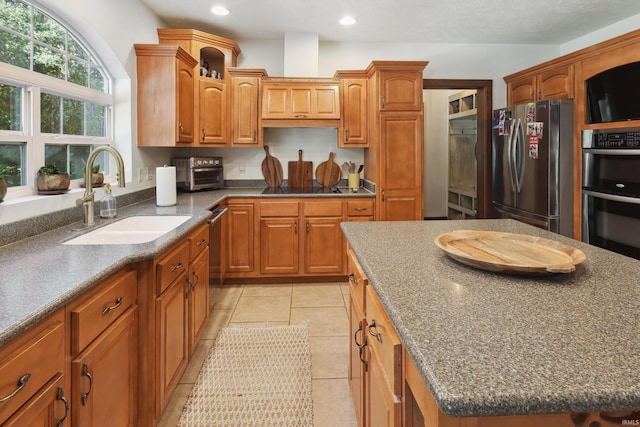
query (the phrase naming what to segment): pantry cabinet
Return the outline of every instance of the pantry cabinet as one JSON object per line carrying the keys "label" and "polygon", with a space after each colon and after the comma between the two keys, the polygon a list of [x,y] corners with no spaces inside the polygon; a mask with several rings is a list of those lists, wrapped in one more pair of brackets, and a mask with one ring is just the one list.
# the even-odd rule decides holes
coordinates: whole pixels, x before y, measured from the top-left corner
{"label": "pantry cabinet", "polygon": [[181,144],[192,144],[194,140],[194,119],[195,115],[194,90],[195,79],[194,72],[197,61],[178,45],[167,45],[135,44],[137,59],[138,146],[177,146]]}
{"label": "pantry cabinet", "polygon": [[528,73],[523,75],[515,74],[504,78],[507,85],[507,105],[511,106],[546,99],[573,99],[575,82],[574,73],[574,64],[561,65],[539,71],[535,74]]}
{"label": "pantry cabinet", "polygon": [[376,220],[423,220],[423,128],[422,75],[426,62],[412,61],[373,61],[368,68],[369,114],[372,120],[370,128],[370,149],[365,151],[365,178],[376,183]]}

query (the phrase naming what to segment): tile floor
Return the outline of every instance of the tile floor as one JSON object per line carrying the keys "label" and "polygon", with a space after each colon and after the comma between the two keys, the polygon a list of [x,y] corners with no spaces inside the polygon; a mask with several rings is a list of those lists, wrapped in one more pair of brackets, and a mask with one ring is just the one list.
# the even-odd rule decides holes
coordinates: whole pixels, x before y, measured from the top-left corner
{"label": "tile floor", "polygon": [[230,324],[242,323],[269,322],[276,324],[297,324],[305,320],[309,320],[312,358],[312,388],[314,411],[314,427],[356,427],[357,423],[347,379],[349,334],[348,311],[348,296],[349,288],[347,283],[319,283],[313,284],[259,285],[225,285],[216,296],[212,295],[212,309],[209,322],[193,357],[173,395],[157,427],[176,427],[181,411],[194,383],[204,358],[213,345],[219,330]]}

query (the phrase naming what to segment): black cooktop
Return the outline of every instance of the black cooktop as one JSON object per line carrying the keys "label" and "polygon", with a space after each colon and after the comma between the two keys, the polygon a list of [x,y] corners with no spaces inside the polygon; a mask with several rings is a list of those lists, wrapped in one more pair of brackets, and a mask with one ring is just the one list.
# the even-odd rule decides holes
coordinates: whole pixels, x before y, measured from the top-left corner
{"label": "black cooktop", "polygon": [[326,187],[314,186],[312,187],[302,187],[298,188],[294,187],[267,187],[261,194],[311,194],[334,193],[341,193],[342,191],[337,187]]}

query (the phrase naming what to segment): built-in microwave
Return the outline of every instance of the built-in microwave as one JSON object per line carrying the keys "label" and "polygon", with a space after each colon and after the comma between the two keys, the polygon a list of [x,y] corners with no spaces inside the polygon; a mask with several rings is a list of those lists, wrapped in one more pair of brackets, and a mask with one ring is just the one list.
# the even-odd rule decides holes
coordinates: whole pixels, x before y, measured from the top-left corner
{"label": "built-in microwave", "polygon": [[640,129],[618,131],[606,129],[582,131],[582,241],[635,258],[640,260]]}

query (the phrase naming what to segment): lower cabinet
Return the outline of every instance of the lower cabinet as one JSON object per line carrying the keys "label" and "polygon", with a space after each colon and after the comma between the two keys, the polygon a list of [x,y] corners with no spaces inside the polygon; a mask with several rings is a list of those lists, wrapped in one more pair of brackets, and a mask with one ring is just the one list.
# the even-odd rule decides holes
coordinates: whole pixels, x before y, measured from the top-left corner
{"label": "lower cabinet", "polygon": [[254,250],[255,246],[254,239],[255,238],[254,229],[255,218],[254,211],[254,201],[250,200],[237,200],[235,201],[229,201],[225,220],[227,228],[226,239],[227,254],[226,259],[226,272],[229,277],[233,277],[237,273],[251,273],[255,272],[255,255]]}
{"label": "lower cabinet", "polygon": [[190,263],[190,272],[187,285],[188,287],[187,295],[188,305],[188,353],[190,358],[193,355],[209,318],[209,248],[208,246]]}
{"label": "lower cabinet", "polygon": [[334,200],[332,201],[305,201],[303,210],[305,231],[303,236],[304,258],[304,274],[311,275],[344,275],[346,266],[345,241],[340,225],[343,220],[343,200]]}
{"label": "lower cabinet", "polygon": [[65,351],[64,310],[60,310],[0,348],[0,425],[20,427],[25,426],[41,426],[70,425],[69,403],[70,389],[65,384]]}
{"label": "lower cabinet", "polygon": [[133,426],[137,425],[138,407],[138,323],[137,288],[137,271],[132,268],[117,273],[93,289],[67,308],[71,332],[71,424],[75,426],[90,427]]}

